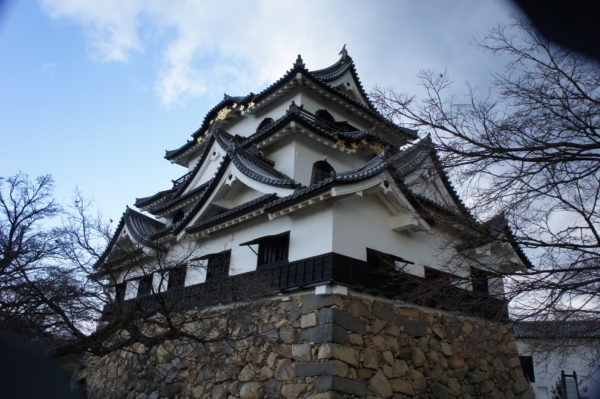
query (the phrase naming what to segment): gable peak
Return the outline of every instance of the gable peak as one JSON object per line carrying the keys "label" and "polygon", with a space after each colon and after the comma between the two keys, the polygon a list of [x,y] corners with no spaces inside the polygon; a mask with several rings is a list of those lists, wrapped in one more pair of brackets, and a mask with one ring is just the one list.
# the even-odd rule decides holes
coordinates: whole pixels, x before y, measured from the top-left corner
{"label": "gable peak", "polygon": [[305,66],[304,62],[300,54],[298,54],[297,58],[293,65],[294,68],[304,68]]}
{"label": "gable peak", "polygon": [[342,60],[346,60],[346,59],[350,58],[348,54],[348,52],[346,48],[346,44],[344,44],[339,54],[340,55]]}

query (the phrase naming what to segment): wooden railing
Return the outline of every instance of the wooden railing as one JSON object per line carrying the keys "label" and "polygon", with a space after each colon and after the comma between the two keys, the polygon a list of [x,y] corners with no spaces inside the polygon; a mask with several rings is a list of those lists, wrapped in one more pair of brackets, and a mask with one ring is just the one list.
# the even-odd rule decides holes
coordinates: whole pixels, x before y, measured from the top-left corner
{"label": "wooden railing", "polygon": [[374,294],[434,308],[457,311],[489,319],[502,320],[507,319],[507,304],[504,300],[458,288],[445,279],[421,278],[384,267],[375,267],[363,261],[334,253],[330,253],[301,260],[261,266],[256,271],[230,276],[222,276],[210,279],[203,283],[151,294],[124,301],[118,306],[110,306],[105,309],[105,318],[137,310],[146,311],[167,311],[250,299],[262,296],[291,291],[328,283],[336,283]]}

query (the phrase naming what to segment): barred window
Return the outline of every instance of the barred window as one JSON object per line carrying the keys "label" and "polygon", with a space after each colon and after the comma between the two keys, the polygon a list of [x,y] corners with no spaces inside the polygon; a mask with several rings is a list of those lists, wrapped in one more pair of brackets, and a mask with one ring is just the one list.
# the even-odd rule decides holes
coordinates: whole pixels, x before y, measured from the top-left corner
{"label": "barred window", "polygon": [[489,280],[488,280],[491,276],[491,274],[487,272],[477,268],[471,268],[472,283],[473,287],[473,291],[478,293],[489,294]]}
{"label": "barred window", "polygon": [[[257,267],[279,263],[288,263],[289,239],[289,231],[284,233],[262,237],[251,241],[240,244],[242,246],[250,246],[257,256]],[[258,253],[251,246],[254,245],[258,245]]]}
{"label": "barred window", "polygon": [[186,265],[181,265],[169,270],[168,276],[168,285],[167,289],[170,290],[176,288],[185,286],[186,271],[187,269]]}
{"label": "barred window", "polygon": [[267,238],[259,243],[257,267],[258,266],[266,265],[275,263],[288,262],[289,240],[289,233],[283,235]]}
{"label": "barred window", "polygon": [[312,175],[311,184],[314,184],[331,177],[334,177],[336,173],[333,167],[326,161],[318,161],[313,164],[313,171]]}
{"label": "barred window", "polygon": [[152,292],[153,276],[154,275],[150,274],[143,277],[140,280],[139,279],[137,297],[150,294]]}
{"label": "barred window", "polygon": [[532,356],[519,356],[519,359],[525,376],[530,383],[535,382],[535,377],[533,360]]}
{"label": "barred window", "polygon": [[206,280],[222,276],[229,276],[230,257],[231,251],[227,250],[219,253],[213,254],[207,256],[208,260],[207,267],[207,273]]}
{"label": "barred window", "polygon": [[121,302],[124,300],[126,291],[126,282],[122,282],[122,283],[116,285],[115,288],[115,297],[116,301]]}

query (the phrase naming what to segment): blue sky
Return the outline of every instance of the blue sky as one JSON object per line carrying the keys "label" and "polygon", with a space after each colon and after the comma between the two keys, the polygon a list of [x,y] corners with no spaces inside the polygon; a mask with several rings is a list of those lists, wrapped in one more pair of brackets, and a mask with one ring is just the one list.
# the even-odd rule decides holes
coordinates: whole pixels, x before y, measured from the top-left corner
{"label": "blue sky", "polygon": [[471,44],[499,23],[506,23],[513,8],[505,1],[315,1],[252,1],[82,0],[0,1],[0,149],[0,177],[21,171],[33,176],[49,173],[54,176],[58,200],[67,201],[77,186],[108,217],[117,220],[127,204],[170,186],[170,180],[181,176],[186,170],[163,159],[164,150],[179,147],[201,123],[206,112],[227,93],[236,96],[259,91],[288,70],[299,52],[309,68],[320,68],[335,62],[342,44],[346,43],[367,91],[377,85],[419,95],[417,73],[423,69],[446,71],[460,89],[466,81],[485,89],[489,72],[498,69],[503,63]]}

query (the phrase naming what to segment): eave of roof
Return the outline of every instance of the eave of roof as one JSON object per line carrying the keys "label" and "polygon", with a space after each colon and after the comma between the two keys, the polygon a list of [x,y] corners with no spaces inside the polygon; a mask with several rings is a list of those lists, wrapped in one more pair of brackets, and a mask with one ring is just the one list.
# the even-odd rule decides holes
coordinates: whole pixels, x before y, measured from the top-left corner
{"label": "eave of roof", "polygon": [[516,338],[521,339],[563,339],[567,338],[576,339],[581,339],[600,338],[600,320],[569,320],[565,321],[557,320],[539,320],[537,321],[521,321],[513,323],[513,328]]}
{"label": "eave of roof", "polygon": [[160,205],[147,210],[154,215],[161,216],[169,215],[174,212],[178,209],[184,206],[195,199],[196,197],[201,196],[203,192],[207,187],[210,182],[210,180],[184,194],[174,198],[166,203]]}
{"label": "eave of roof", "polygon": [[243,148],[254,144],[258,145],[276,133],[281,129],[293,121],[303,126],[307,129],[335,143],[341,140],[348,141],[348,143],[358,143],[367,138],[380,143],[385,146],[397,146],[402,144],[389,139],[389,138],[373,129],[355,131],[347,132],[327,130],[308,117],[309,113],[292,104],[284,116],[246,138],[242,144]]}
{"label": "eave of roof", "polygon": [[158,202],[163,199],[169,194],[173,193],[172,189],[168,189],[156,193],[148,197],[136,198],[135,203],[134,205],[139,208],[143,208],[151,205],[154,203]]}
{"label": "eave of roof", "polygon": [[188,225],[191,220],[202,207],[210,196],[220,181],[231,162],[230,157],[225,157],[222,162],[213,178],[208,182],[206,190],[201,195],[191,210],[186,214],[182,220],[177,223],[167,227],[161,231],[157,232],[153,237],[153,239],[160,239],[173,234],[178,234]]}
{"label": "eave of roof", "polygon": [[165,251],[164,247],[156,243],[151,237],[166,226],[163,223],[132,209],[127,207],[121,218],[113,236],[110,241],[105,250],[93,267],[97,268],[104,264],[108,256],[116,244],[121,233],[125,227],[135,241],[142,245],[158,250]]}
{"label": "eave of roof", "polygon": [[247,106],[249,103],[253,102],[255,95],[251,93],[245,96],[232,96],[224,95],[224,98],[207,113],[201,125],[192,135],[193,139],[188,141],[182,146],[173,150],[167,150],[165,154],[165,159],[172,161],[176,160],[181,155],[198,143],[196,139],[202,135],[210,126],[210,122],[216,118],[219,111],[225,107],[232,106],[235,104]]}
{"label": "eave of roof", "polygon": [[278,171],[266,162],[254,155],[244,149],[241,144],[243,138],[239,137],[235,137],[224,131],[218,128],[213,132],[216,140],[227,153],[233,163],[240,172],[254,180],[270,185],[281,187],[293,188],[301,185],[284,174]]}
{"label": "eave of roof", "polygon": [[402,173],[405,169],[414,168],[425,159],[418,155],[429,151],[428,147],[418,143],[396,154],[390,154],[386,151],[375,157],[366,164],[359,168],[341,173],[299,190],[288,196],[280,198],[266,205],[264,210],[274,211],[287,206],[291,203],[319,193],[328,189],[337,184],[347,184],[367,179],[376,175],[389,168],[395,169],[397,173]]}
{"label": "eave of roof", "polygon": [[353,59],[348,54],[345,48],[341,53],[341,57],[336,63],[329,67],[323,69],[310,71],[311,74],[324,82],[331,82],[343,76],[346,72],[350,71],[351,74],[363,99],[371,109],[376,110],[376,108],[370,100],[366,92],[358,75]]}
{"label": "eave of roof", "polygon": [[[459,196],[442,165],[430,136],[428,136],[421,141],[422,145],[427,148],[428,154],[432,159],[434,166],[444,185],[454,202],[459,207],[460,215],[454,211],[425,197],[412,193],[413,196],[423,203],[443,211],[449,215],[454,215],[456,219],[473,227],[484,235],[477,238],[471,237],[469,245],[476,243],[480,245],[496,240],[500,231],[506,235],[505,241],[509,242],[523,263],[528,269],[533,267],[531,262],[522,249],[517,243],[504,215],[498,215],[484,223],[478,222],[473,216]],[[410,167],[405,170],[410,172]]]}
{"label": "eave of roof", "polygon": [[191,234],[229,220],[234,218],[240,215],[259,208],[269,201],[276,197],[276,194],[267,194],[228,210],[227,211],[210,218],[206,219],[186,228],[186,232]]}
{"label": "eave of roof", "polygon": [[329,91],[338,97],[350,103],[354,106],[364,111],[373,118],[386,126],[390,127],[396,132],[404,136],[408,140],[413,140],[418,138],[416,131],[399,126],[388,120],[379,113],[375,108],[371,108],[362,104],[353,98],[342,92],[331,87],[326,83],[308,73],[304,75],[318,86]]}

